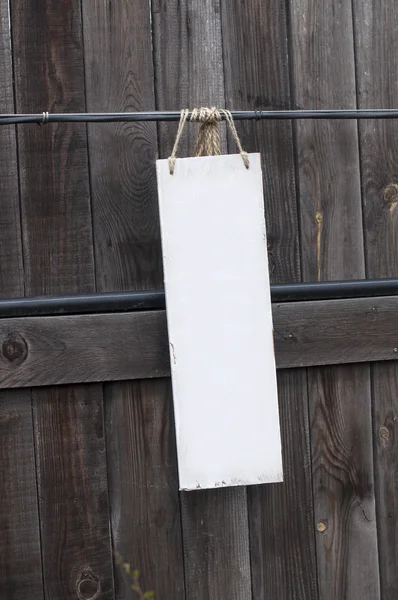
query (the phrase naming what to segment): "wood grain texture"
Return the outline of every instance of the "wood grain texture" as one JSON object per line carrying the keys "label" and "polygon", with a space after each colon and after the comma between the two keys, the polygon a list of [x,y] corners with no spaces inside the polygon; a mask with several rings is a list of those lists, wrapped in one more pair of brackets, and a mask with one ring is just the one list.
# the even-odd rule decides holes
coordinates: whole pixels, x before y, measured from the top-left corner
{"label": "wood grain texture", "polygon": [[12,600],[42,600],[43,592],[39,521],[37,497],[31,398],[29,390],[17,390],[13,391],[2,391],[0,395],[0,475],[1,479],[0,512],[0,597]]}
{"label": "wood grain texture", "polygon": [[380,579],[381,589],[381,597],[386,600],[396,600],[398,587],[397,576],[398,552],[398,501],[397,492],[398,470],[398,445],[397,426],[398,404],[397,392],[398,386],[398,372],[397,365],[393,363],[378,363],[372,369],[372,388],[374,420],[373,424],[375,453],[374,458],[376,494],[376,507],[378,530]]}
{"label": "wood grain texture", "polygon": [[[2,392],[0,396],[0,473],[1,481],[0,504],[0,597],[12,600],[24,600],[28,597],[34,600],[42,600],[43,594],[40,541],[39,515],[38,511],[31,398],[29,390],[9,392]],[[0,220],[0,296],[5,297],[23,296],[24,290],[23,268],[16,140],[15,126],[2,126],[0,130],[0,199],[1,203]],[[0,113],[15,113],[12,59],[11,53],[10,4],[7,0],[0,0]]]}
{"label": "wood grain texture", "polygon": [[[89,148],[98,291],[105,291],[159,288],[162,282],[162,268],[156,187],[155,162],[157,155],[157,139],[155,123],[92,124],[89,128]],[[152,111],[155,107],[149,7],[147,0],[130,1],[124,0],[118,2],[89,0],[83,0],[87,109],[92,112],[133,111]]]}
{"label": "wood grain texture", "polygon": [[[355,121],[316,121],[304,120],[297,123],[297,151],[303,267],[303,277],[304,281],[329,280],[338,278],[355,279],[364,277],[364,264],[357,125]],[[291,0],[292,67],[294,84],[295,106],[305,109],[339,109],[356,107],[354,55],[351,3],[341,0],[331,3],[326,0]]]}
{"label": "wood grain texture", "polygon": [[142,378],[147,377],[161,377],[170,374],[169,352],[166,321],[164,312],[143,314],[95,315],[56,318],[44,317],[43,319],[0,321],[0,332],[3,326],[2,353],[0,360],[0,374],[3,367],[3,387],[16,387],[35,386]]}
{"label": "wood grain texture", "polygon": [[[170,364],[167,334],[166,316],[163,311],[137,313],[82,315],[78,316],[13,318],[0,320],[0,388],[5,388],[132,379],[165,377],[170,374]],[[291,303],[273,305],[274,339],[277,369],[283,369],[320,365],[397,360],[398,327],[395,318],[398,307],[398,297],[377,298]],[[196,376],[200,377],[202,366],[198,365]]]}
{"label": "wood grain texture", "polygon": [[[397,239],[398,163],[398,123],[392,119],[383,121],[365,121],[359,123],[364,221],[366,245],[367,277],[397,276],[398,271]],[[398,405],[397,400],[398,365],[390,363],[383,365],[374,365],[372,369],[372,386],[374,421],[375,473],[377,495],[376,499],[379,541],[381,595],[384,600],[394,600],[398,594],[397,564],[398,554],[398,512],[397,508],[398,482],[397,474],[398,464],[396,450]],[[397,67],[397,42],[398,11],[395,3],[374,3],[367,0],[360,2],[353,0],[355,21],[356,65],[358,104],[360,108],[380,107],[387,108],[397,106],[398,92],[395,86],[390,84]]]}
{"label": "wood grain texture", "polygon": [[[71,292],[91,292],[94,287],[94,271],[89,192],[86,131],[84,125],[62,123],[39,129],[37,125],[24,125],[18,129],[21,200],[25,272],[26,276],[26,295],[47,295]],[[61,10],[57,1],[32,2],[25,0],[16,0],[12,5],[12,23],[15,72],[16,107],[18,112],[80,112],[85,110],[83,58],[81,32],[80,1],[73,0]]]}
{"label": "wood grain texture", "polygon": [[33,409],[37,449],[37,468],[41,525],[43,568],[45,597],[52,600],[75,598],[110,600],[114,599],[112,564],[109,552],[108,492],[107,485],[101,385],[67,388],[57,387],[33,391]]}
{"label": "wood grain texture", "polygon": [[315,511],[317,534],[319,585],[321,597],[326,600],[373,598],[380,598],[373,475],[373,451],[371,441],[371,414],[368,366],[332,367],[312,371],[310,382],[311,414],[311,436],[313,463]]}
{"label": "wood grain texture", "polygon": [[388,360],[394,360],[398,357],[397,342],[398,331],[395,330],[395,314],[398,303],[398,297],[387,297],[383,298],[362,298],[343,300],[280,304],[273,307],[275,347],[278,368],[329,364],[336,364]]}
{"label": "wood grain texture", "polygon": [[[92,428],[102,422],[102,397],[99,390],[88,399],[83,389],[63,387],[56,390],[35,390],[35,439],[38,469],[38,492],[40,500],[41,537],[46,600],[75,598],[78,592],[90,598],[101,588],[99,597],[112,598],[112,559],[110,543],[105,452],[97,450],[104,446],[104,430],[98,426],[94,434]],[[27,295],[95,291],[91,214],[89,190],[86,127],[78,124],[61,124],[40,129],[35,125],[20,127],[18,140],[23,234],[23,245]],[[16,102],[18,112],[80,112],[85,110],[84,74],[81,13],[81,2],[76,0],[60,5],[56,1],[30,2],[19,0],[12,4],[13,45],[14,49]]]}
{"label": "wood grain texture", "polygon": [[[312,600],[316,598],[315,543],[312,525],[312,501],[311,474],[308,464],[309,427],[304,414],[295,412],[295,398],[300,397],[305,404],[307,397],[306,378],[299,372],[279,374],[278,383],[284,457],[284,485],[262,486],[256,490],[249,489],[249,515],[251,542],[252,589],[254,598],[289,600]],[[252,0],[248,2],[221,0],[226,104],[229,109],[289,109],[291,105],[291,93],[289,77],[286,3]],[[260,151],[262,156],[265,209],[270,277],[272,282],[285,283],[301,279],[292,124],[288,122],[267,123],[259,121],[254,123],[238,123],[237,128],[246,151]],[[297,511],[297,497],[306,518],[299,518]],[[272,539],[277,540],[272,546],[273,554],[266,549]],[[234,151],[234,144],[230,144],[230,151]]]}
{"label": "wood grain texture", "polygon": [[[171,598],[177,600],[185,599],[181,532],[176,461],[175,436],[173,416],[171,386],[169,381],[160,379],[155,381],[138,381],[128,384],[110,384],[105,387],[105,406],[110,497],[113,535],[115,548],[132,567],[140,570],[143,587],[156,591],[156,598]],[[118,567],[116,597],[130,599],[128,579]]]}
{"label": "wood grain texture", "polygon": [[226,598],[240,600],[251,600],[251,579],[250,564],[248,560],[249,548],[249,532],[246,502],[246,488],[236,488],[185,492],[181,494],[184,539],[186,586],[187,597],[193,600],[218,600],[221,594]]}
{"label": "wood grain texture", "polygon": [[[291,96],[289,80],[286,15],[285,3],[276,3],[272,0],[253,0],[243,3],[238,0],[222,0],[223,43],[225,66],[225,91],[227,108],[243,110],[279,110],[291,108]],[[300,268],[299,239],[295,179],[292,124],[288,122],[247,121],[236,123],[244,150],[248,152],[260,152],[262,159],[264,194],[270,276],[274,283],[296,282],[299,278]],[[230,145],[230,152],[235,152],[234,141]]]}
{"label": "wood grain texture", "polygon": [[[2,126],[0,130],[0,195],[1,199],[0,230],[1,243],[0,248],[0,296],[5,297],[18,297],[23,296],[23,271],[20,212],[18,181],[18,170],[16,144],[16,131],[14,126]],[[13,86],[13,71],[12,66],[9,4],[7,0],[1,0],[0,5],[0,113],[15,113]]]}
{"label": "wood grain texture", "polygon": [[[332,535],[326,537],[317,529],[317,565],[319,594],[323,600],[356,600],[363,597],[380,598],[376,524],[371,513],[367,514],[374,502],[369,367],[357,368],[309,369],[308,376],[312,439],[313,474],[315,516],[322,530],[322,521],[333,523]],[[316,122],[304,121],[297,124],[297,153],[304,280],[359,279],[365,275],[357,124],[353,122]],[[295,97],[295,104],[301,108],[355,108],[356,102],[353,26],[351,2],[340,0],[334,2],[307,0],[292,0],[291,5],[291,36]],[[326,467],[318,468],[320,450],[315,444],[322,430],[322,453]],[[362,505],[366,497],[365,514],[351,508]],[[342,404],[346,407],[343,425],[340,418]],[[361,421],[361,436],[358,440],[359,412]],[[331,382],[325,393],[325,379]],[[325,398],[323,402],[324,408],[319,408],[320,398]],[[364,491],[357,482],[359,476],[359,482],[365,482]]]}
{"label": "wood grain texture", "polygon": [[[153,0],[152,7],[154,57],[156,79],[155,84],[157,110],[174,110],[204,106],[215,106],[223,108],[225,104],[224,83],[223,52],[221,31],[220,0],[190,0],[184,3],[177,0]],[[161,158],[167,158],[171,153],[176,133],[176,124],[159,124],[159,149]],[[187,124],[178,152],[179,157],[192,155],[198,125]],[[222,153],[226,151],[226,142],[225,125],[221,125]]]}
{"label": "wood grain texture", "polygon": [[[392,119],[378,121],[364,120],[359,122],[365,238],[366,242],[367,277],[396,277],[398,270],[397,238],[398,216],[396,209],[398,202],[398,189],[393,186],[398,184],[398,122]],[[396,4],[387,2],[379,6],[368,0],[361,1],[353,0],[355,23],[357,64],[358,108],[394,108],[398,101],[398,90],[390,82],[396,71],[398,64],[396,29],[398,24],[398,8]]]}
{"label": "wood grain texture", "polygon": [[[153,36],[157,109],[172,110],[185,107],[212,106],[224,107],[225,103],[223,57],[221,27],[220,0],[191,0],[187,3],[176,0],[155,0],[152,4]],[[239,516],[247,513],[246,491],[237,489],[226,493],[193,495],[185,494],[181,497],[183,516],[183,534],[187,599],[200,598],[204,600],[224,596],[230,600],[251,598],[248,538],[248,528],[238,522]],[[170,154],[176,134],[176,125],[159,126],[159,141],[160,157],[165,158]],[[197,131],[197,125],[187,124],[178,155],[185,156],[192,154],[194,141]],[[226,150],[225,124],[222,128],[222,152]],[[219,575],[215,574],[214,556],[221,570]],[[225,567],[220,566],[225,560]]]}
{"label": "wood grain texture", "polygon": [[[176,496],[177,483],[172,475],[176,468],[176,458],[171,449],[171,439],[167,438],[159,453],[159,436],[165,436],[166,416],[162,417],[159,406],[165,397],[165,388],[158,384],[125,383],[107,392],[107,455],[111,488],[111,522],[115,549],[141,570],[144,582],[160,591],[159,596],[178,598],[185,592],[181,550],[180,508]],[[155,123],[126,123],[92,126],[89,130],[89,146],[98,290],[103,291],[159,288],[163,281],[155,170],[157,154],[157,134]],[[84,0],[83,5],[87,106],[90,111],[125,111],[150,110],[155,107],[150,11],[150,4],[145,0],[104,1]],[[115,574],[118,598],[129,598],[119,569]],[[153,424],[153,439],[147,432],[141,431],[135,418],[140,413],[148,429]],[[168,470],[161,471],[160,466],[166,449]],[[122,487],[114,476],[115,469],[123,474]],[[165,346],[157,334],[157,352]],[[130,363],[135,364],[130,349],[125,347]],[[138,397],[141,403],[129,407],[130,400]],[[132,486],[139,476],[140,487]],[[128,444],[129,452],[126,456],[124,444]],[[154,470],[147,474],[145,466]],[[150,373],[142,371],[140,378]]]}
{"label": "wood grain texture", "polygon": [[280,484],[261,486],[249,491],[250,545],[252,568],[252,587],[255,592],[254,598],[272,598],[269,590],[280,590],[283,598],[316,598],[315,548],[314,539],[309,543],[310,535],[313,531],[313,513],[307,485],[302,484],[311,480],[311,466],[309,436],[309,419],[307,398],[302,392],[306,390],[307,370],[301,369],[296,371],[290,370],[278,373],[278,382],[284,473],[284,483]]}

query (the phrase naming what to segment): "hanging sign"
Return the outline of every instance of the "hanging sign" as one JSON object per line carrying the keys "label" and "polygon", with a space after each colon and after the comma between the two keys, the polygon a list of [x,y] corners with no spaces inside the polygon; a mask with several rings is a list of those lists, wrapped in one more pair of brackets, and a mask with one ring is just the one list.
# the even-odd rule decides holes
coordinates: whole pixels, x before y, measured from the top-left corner
{"label": "hanging sign", "polygon": [[157,160],[157,171],[166,299],[174,404],[180,489],[189,490],[282,481],[282,466],[271,306],[260,154],[248,154],[250,166],[245,168],[240,154],[177,159],[172,175],[167,160]]}

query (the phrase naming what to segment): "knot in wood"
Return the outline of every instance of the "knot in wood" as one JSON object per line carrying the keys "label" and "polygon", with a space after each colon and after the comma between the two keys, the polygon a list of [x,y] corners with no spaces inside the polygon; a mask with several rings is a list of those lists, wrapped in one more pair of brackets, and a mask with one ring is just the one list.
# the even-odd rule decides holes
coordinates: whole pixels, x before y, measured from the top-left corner
{"label": "knot in wood", "polygon": [[382,426],[379,431],[379,435],[383,446],[386,447],[388,446],[388,442],[390,437],[390,433],[389,429],[386,426]]}
{"label": "knot in wood", "polygon": [[96,574],[91,571],[92,570],[88,568],[83,570],[78,579],[76,583],[77,597],[81,600],[95,600],[99,595],[101,591],[100,579]]}
{"label": "knot in wood", "polygon": [[383,192],[383,196],[385,201],[388,205],[393,206],[397,205],[398,201],[398,184],[390,184],[385,187],[385,188]]}
{"label": "knot in wood", "polygon": [[21,335],[14,333],[10,333],[7,337],[2,346],[2,352],[5,359],[11,363],[17,364],[21,364],[27,357],[28,351],[27,343]]}

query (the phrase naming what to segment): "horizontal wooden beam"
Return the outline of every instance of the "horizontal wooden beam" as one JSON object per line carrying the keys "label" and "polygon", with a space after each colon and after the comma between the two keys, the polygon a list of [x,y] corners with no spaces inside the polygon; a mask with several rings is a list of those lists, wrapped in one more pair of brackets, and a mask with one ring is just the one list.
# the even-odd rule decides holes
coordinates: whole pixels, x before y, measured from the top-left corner
{"label": "horizontal wooden beam", "polygon": [[[164,311],[81,315],[46,317],[9,318],[0,320],[0,388],[11,388],[85,382],[111,381],[169,376],[170,372],[166,320]],[[289,368],[333,364],[393,360],[398,358],[398,297],[388,297],[273,304],[274,332],[277,368]],[[202,367],[198,363],[198,377]]]}

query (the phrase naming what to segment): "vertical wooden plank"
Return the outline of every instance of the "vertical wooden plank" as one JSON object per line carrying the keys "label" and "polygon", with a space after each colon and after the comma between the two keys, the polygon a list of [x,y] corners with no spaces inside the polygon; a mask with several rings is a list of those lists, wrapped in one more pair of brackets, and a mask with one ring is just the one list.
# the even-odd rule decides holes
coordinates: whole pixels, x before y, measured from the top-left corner
{"label": "vertical wooden plank", "polygon": [[375,499],[373,479],[373,458],[369,370],[367,365],[328,367],[310,370],[310,382],[312,449],[316,522],[318,545],[318,567],[321,598],[337,600],[343,598],[358,600],[362,598],[380,598],[375,517]]}
{"label": "vertical wooden plank", "polygon": [[[396,209],[398,204],[398,124],[396,120],[379,121],[361,121],[359,125],[361,158],[363,203],[366,251],[367,276],[371,278],[394,277],[398,274],[397,238],[398,214]],[[381,592],[384,600],[394,600],[398,594],[398,582],[396,574],[398,555],[398,531],[397,428],[398,405],[397,398],[398,364],[384,364],[372,366],[374,419],[375,472],[377,496],[376,502],[379,537]],[[390,83],[396,71],[398,44],[396,33],[398,25],[398,6],[394,3],[375,3],[368,0],[361,2],[353,0],[355,31],[358,104],[360,108],[394,108],[398,101],[398,90]]]}
{"label": "vertical wooden plank", "polygon": [[[109,471],[112,529],[116,549],[131,566],[140,570],[143,588],[154,590],[158,598],[184,599],[184,584],[182,566],[181,524],[179,514],[178,484],[171,387],[169,380],[160,380],[136,381],[129,384],[122,383],[106,385],[105,390],[106,424],[108,441]],[[116,593],[118,598],[129,598],[128,581],[119,567]]]}
{"label": "vertical wooden plank", "polygon": [[[225,107],[223,60],[220,13],[220,0],[190,0],[186,3],[175,0],[152,0],[152,9],[156,104],[158,110],[175,110],[205,106]],[[160,158],[167,158],[171,153],[176,132],[176,124],[159,124],[159,146]],[[178,156],[182,157],[192,155],[197,129],[197,125],[187,126],[179,148]],[[222,148],[226,149],[224,128],[222,134]]]}
{"label": "vertical wooden plank", "polygon": [[[31,400],[29,390],[11,392],[3,391],[0,396],[0,470],[1,476],[0,513],[0,596],[12,600],[24,600],[28,596],[34,600],[41,600],[43,596],[39,525]],[[0,130],[0,196],[1,200],[0,223],[0,297],[22,296],[24,288],[16,142],[16,128],[3,126]],[[13,76],[11,46],[11,18],[9,0],[0,0],[0,113],[15,112],[13,86]]]}
{"label": "vertical wooden plank", "polygon": [[37,468],[39,491],[45,597],[50,599],[97,598],[104,600],[113,600],[113,577],[109,552],[108,497],[105,457],[105,448],[101,384],[74,387],[33,388],[33,410],[36,432],[37,454]]}
{"label": "vertical wooden plank", "polygon": [[[34,396],[35,436],[38,467],[38,482],[44,585],[47,600],[62,598],[91,597],[101,588],[98,598],[112,598],[112,561],[110,544],[105,452],[100,450],[104,445],[102,396],[98,391],[90,395],[78,387],[63,387],[56,390],[36,390]],[[24,126],[19,129],[19,154],[26,295],[94,291],[94,266],[92,242],[86,131],[84,126],[73,124],[61,124],[48,127]],[[63,111],[77,112],[85,110],[84,77],[80,1],[74,0],[60,9],[59,3],[49,0],[37,3],[18,0],[12,4],[13,44],[15,49],[15,85],[18,112]]]}
{"label": "vertical wooden plank", "polygon": [[[91,181],[98,289],[103,291],[159,288],[163,285],[155,169],[155,160],[157,156],[157,143],[156,124],[147,122],[131,123],[90,125],[89,136]],[[88,110],[93,112],[110,111],[142,111],[153,110],[155,106],[149,5],[146,0],[131,2],[124,0],[118,2],[89,0],[84,0],[83,5],[87,106]]]}
{"label": "vertical wooden plank", "polygon": [[[301,233],[302,237],[303,277],[307,281],[360,278],[364,276],[363,234],[361,205],[357,126],[356,121],[316,121],[305,120],[297,122]],[[295,102],[298,107],[309,109],[333,109],[356,108],[353,38],[351,6],[349,0],[338,0],[332,4],[325,1],[305,0],[291,0],[292,44]]]}
{"label": "vertical wooden plank", "polygon": [[[365,367],[310,369],[308,373],[311,422],[314,500],[317,548],[318,582],[320,597],[325,600],[356,599],[364,597],[380,598],[375,517],[371,425],[369,368]],[[365,272],[364,261],[357,125],[354,121],[317,122],[303,121],[297,124],[297,148],[303,264],[303,278],[308,280],[363,278]],[[348,0],[334,2],[307,0],[291,0],[291,26],[295,103],[302,108],[354,108],[356,104],[353,33],[351,5]]]}
{"label": "vertical wooden plank", "polygon": [[[0,193],[1,201],[0,224],[0,293],[2,297],[17,297],[23,295],[23,272],[20,217],[16,144],[16,132],[14,126],[1,126],[0,131]],[[13,74],[11,50],[11,17],[9,13],[9,0],[0,0],[0,112],[5,113],[14,112]]]}
{"label": "vertical wooden plank", "polygon": [[[283,455],[284,481],[283,485],[267,485],[249,491],[249,516],[253,597],[263,599],[308,600],[317,598],[316,574],[309,439],[306,371],[295,371],[278,373],[278,383]],[[287,18],[285,3],[250,1],[245,3],[234,0],[222,3],[226,98],[228,108],[245,109],[289,109],[291,105],[288,59]],[[237,124],[245,150],[260,151],[262,155],[269,264],[271,280],[277,284],[300,280],[300,261],[292,126],[290,122],[248,122]]]}
{"label": "vertical wooden plank", "polygon": [[[141,571],[145,586],[157,590],[159,597],[183,598],[184,582],[178,487],[175,477],[176,459],[172,444],[172,428],[165,386],[156,382],[126,383],[106,387],[106,423],[108,472],[110,479],[111,520],[115,550]],[[154,123],[95,125],[89,128],[89,144],[98,286],[101,291],[120,289],[152,289],[161,287],[163,282],[155,169],[157,149],[157,133]],[[152,110],[155,104],[149,3],[145,0],[119,2],[84,0],[83,7],[87,102],[89,111],[116,111]],[[128,597],[123,573],[119,569],[116,573],[116,586],[121,598]],[[168,468],[160,467],[166,455]],[[117,477],[119,472],[123,478],[121,487]]]}
{"label": "vertical wooden plank", "polygon": [[0,597],[12,600],[24,600],[28,598],[35,600],[43,600],[42,570],[40,548],[40,540],[36,482],[31,399],[29,390],[14,390],[0,393],[0,475],[1,479],[0,512]]}
{"label": "vertical wooden plank", "polygon": [[[276,3],[272,0],[249,0],[244,4],[238,0],[222,1],[223,30],[223,42],[225,65],[226,104],[229,109],[256,110],[291,109],[291,98],[289,75],[286,7],[284,3]],[[268,252],[272,282],[287,283],[299,280],[300,276],[299,234],[298,228],[292,126],[291,122],[246,121],[236,123],[244,149],[249,152],[261,152],[263,164]],[[233,145],[230,151],[235,152]]]}
{"label": "vertical wooden plank", "polygon": [[253,598],[270,599],[276,597],[298,599],[317,598],[315,558],[315,542],[313,532],[313,515],[311,491],[311,468],[309,438],[309,424],[308,405],[306,401],[307,378],[306,369],[278,371],[278,382],[284,473],[284,484],[260,486],[249,492],[250,542],[252,573]]}
{"label": "vertical wooden plank", "polygon": [[397,394],[398,384],[398,370],[396,364],[386,363],[372,365],[372,388],[374,421],[373,426],[375,454],[376,509],[378,528],[379,559],[381,594],[382,600],[396,600],[398,589],[397,574],[398,552],[398,517],[397,466],[398,444],[397,428],[398,400]]}
{"label": "vertical wooden plank", "polygon": [[[153,30],[153,40],[155,52],[155,82],[157,108],[161,110],[200,106],[225,106],[220,6],[219,0],[192,0],[185,2],[174,0],[155,0],[152,4]],[[204,491],[195,497],[196,492],[181,496],[186,584],[186,594],[189,599],[215,599],[225,595],[231,600],[246,600],[251,597],[250,572],[248,541],[247,496],[245,488],[237,488],[231,491],[223,489]],[[176,125],[159,127],[159,145],[161,158],[166,158],[171,150],[176,132]],[[179,155],[184,156],[192,152],[196,129],[195,125],[187,125],[188,132],[182,142]],[[224,128],[222,134],[223,150],[226,146]],[[219,568],[215,575],[215,564]]]}
{"label": "vertical wooden plank", "polygon": [[235,487],[208,491],[182,492],[184,541],[187,597],[196,600],[208,599],[217,600],[221,597],[243,600],[251,599],[251,579],[250,564],[248,560],[249,550],[247,508],[242,491],[237,493]]}
{"label": "vertical wooden plank", "polygon": [[[88,292],[94,290],[94,275],[87,156],[87,142],[84,124],[63,123],[40,128],[36,125],[23,125],[18,129],[20,172],[21,202],[26,282],[26,295],[57,294],[69,292]],[[51,0],[34,3],[24,0],[16,0],[12,5],[13,43],[14,48],[16,104],[18,112],[80,112],[85,110],[83,59],[79,0],[73,0],[61,11],[58,2]]]}

